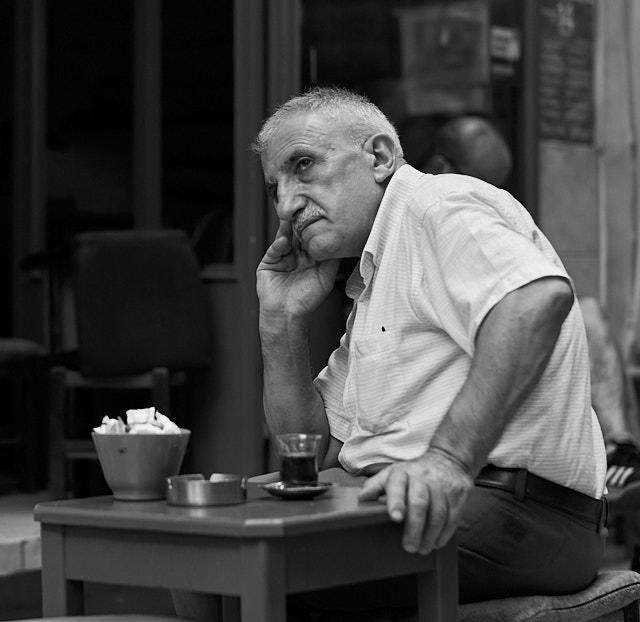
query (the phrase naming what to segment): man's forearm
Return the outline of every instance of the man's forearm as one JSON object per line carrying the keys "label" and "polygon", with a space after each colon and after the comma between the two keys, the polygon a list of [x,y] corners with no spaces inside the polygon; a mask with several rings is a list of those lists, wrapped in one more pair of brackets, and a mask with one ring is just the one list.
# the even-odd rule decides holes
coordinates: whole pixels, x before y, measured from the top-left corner
{"label": "man's forearm", "polygon": [[313,384],[310,360],[309,343],[309,323],[308,319],[292,318],[260,318],[260,331],[263,360],[263,373],[264,377],[263,398],[266,420],[272,434],[288,432],[298,432],[319,433],[323,437],[320,455],[324,456],[329,438],[329,429],[322,399]]}
{"label": "man's forearm", "polygon": [[453,402],[447,415],[438,428],[432,440],[430,451],[439,451],[462,466],[474,479],[485,463],[486,458],[499,439],[507,424],[538,383],[548,363],[558,338],[561,327],[571,307],[572,296],[568,287],[563,287],[561,281],[546,279],[531,284],[510,294],[489,313],[478,333],[475,354],[467,380]]}

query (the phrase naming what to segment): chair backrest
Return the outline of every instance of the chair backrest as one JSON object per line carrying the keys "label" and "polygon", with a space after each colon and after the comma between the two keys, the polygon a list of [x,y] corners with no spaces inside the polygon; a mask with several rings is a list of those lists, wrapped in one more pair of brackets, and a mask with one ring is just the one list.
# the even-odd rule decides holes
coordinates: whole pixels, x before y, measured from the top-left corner
{"label": "chair backrest", "polygon": [[173,230],[92,231],[75,236],[72,260],[72,268],[80,370],[87,375],[122,375],[145,372],[153,367],[164,366],[174,369],[187,369],[209,365],[212,353],[212,334],[205,288],[201,281],[198,263],[184,232]]}

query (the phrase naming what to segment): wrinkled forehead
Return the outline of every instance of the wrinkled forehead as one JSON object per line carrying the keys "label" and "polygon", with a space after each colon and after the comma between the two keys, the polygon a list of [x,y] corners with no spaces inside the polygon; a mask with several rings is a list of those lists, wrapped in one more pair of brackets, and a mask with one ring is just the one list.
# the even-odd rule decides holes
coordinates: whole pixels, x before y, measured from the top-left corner
{"label": "wrinkled forehead", "polygon": [[344,129],[339,124],[318,112],[298,112],[290,115],[275,127],[261,156],[262,165],[265,172],[270,171],[274,173],[287,166],[290,159],[305,154],[309,156],[320,155],[343,148],[348,143]]}

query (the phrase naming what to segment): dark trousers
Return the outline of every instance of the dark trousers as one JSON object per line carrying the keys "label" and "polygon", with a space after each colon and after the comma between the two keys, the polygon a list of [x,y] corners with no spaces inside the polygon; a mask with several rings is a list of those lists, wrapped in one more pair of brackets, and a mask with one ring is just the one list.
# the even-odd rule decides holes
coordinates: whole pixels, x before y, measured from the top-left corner
{"label": "dark trousers", "polygon": [[[595,579],[602,559],[607,530],[603,527],[598,531],[596,524],[580,520],[531,500],[517,501],[510,492],[476,486],[470,497],[458,532],[459,548],[459,590],[461,603],[534,594],[563,594],[574,593],[586,587]],[[417,606],[415,578],[411,577],[385,580],[303,594],[294,597],[294,608],[349,611],[384,608],[412,608]]]}
{"label": "dark trousers", "polygon": [[509,492],[476,486],[469,501],[459,532],[459,579],[461,603],[500,598],[537,594],[569,594],[582,590],[595,579],[602,560],[607,531],[606,526],[598,530],[595,524],[577,519],[559,511],[531,500],[518,501]]}

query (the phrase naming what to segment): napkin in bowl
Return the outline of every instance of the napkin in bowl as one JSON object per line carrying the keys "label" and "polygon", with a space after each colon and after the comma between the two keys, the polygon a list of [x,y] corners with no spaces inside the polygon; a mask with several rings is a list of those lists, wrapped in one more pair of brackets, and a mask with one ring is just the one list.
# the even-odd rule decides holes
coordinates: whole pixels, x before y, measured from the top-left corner
{"label": "napkin in bowl", "polygon": [[180,428],[166,416],[161,413],[154,407],[139,409],[130,409],[126,411],[127,423],[125,424],[121,417],[115,418],[104,417],[100,426],[93,428],[94,432],[100,434],[180,434]]}

